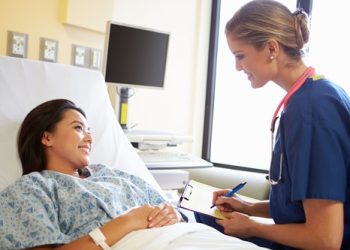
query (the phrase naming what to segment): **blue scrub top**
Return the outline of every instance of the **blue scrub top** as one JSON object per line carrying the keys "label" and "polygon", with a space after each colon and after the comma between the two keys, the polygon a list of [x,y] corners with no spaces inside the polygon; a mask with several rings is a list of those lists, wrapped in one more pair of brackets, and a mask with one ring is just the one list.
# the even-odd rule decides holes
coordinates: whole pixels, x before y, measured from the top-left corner
{"label": "blue scrub top", "polygon": [[[344,233],[342,249],[350,249],[350,119],[350,100],[345,91],[328,80],[317,77],[307,79],[304,85],[293,95],[281,116],[278,130],[276,134],[276,141],[272,161],[271,175],[274,180],[278,180],[281,151],[283,155],[283,168],[282,173],[283,183],[273,186],[270,195],[270,213],[276,224],[295,223],[305,223],[305,216],[302,201],[306,199],[322,199],[339,201],[344,203]],[[288,247],[276,246],[276,249],[293,249]]]}

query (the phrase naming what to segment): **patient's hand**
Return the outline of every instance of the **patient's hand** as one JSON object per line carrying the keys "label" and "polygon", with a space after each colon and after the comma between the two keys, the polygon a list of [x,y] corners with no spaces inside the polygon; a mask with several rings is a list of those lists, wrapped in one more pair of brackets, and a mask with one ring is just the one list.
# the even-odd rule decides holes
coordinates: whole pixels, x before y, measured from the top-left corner
{"label": "patient's hand", "polygon": [[149,214],[148,219],[149,222],[148,225],[149,228],[156,227],[161,227],[166,225],[170,225],[179,222],[180,219],[178,214],[174,208],[169,204],[164,203],[166,204],[160,204],[154,207],[153,211]]}
{"label": "patient's hand", "polygon": [[133,224],[135,226],[134,230],[140,229],[144,229],[148,227],[149,221],[148,219],[150,214],[154,211],[155,207],[146,204],[142,206],[130,209],[126,214],[131,216],[129,217],[132,218]]}

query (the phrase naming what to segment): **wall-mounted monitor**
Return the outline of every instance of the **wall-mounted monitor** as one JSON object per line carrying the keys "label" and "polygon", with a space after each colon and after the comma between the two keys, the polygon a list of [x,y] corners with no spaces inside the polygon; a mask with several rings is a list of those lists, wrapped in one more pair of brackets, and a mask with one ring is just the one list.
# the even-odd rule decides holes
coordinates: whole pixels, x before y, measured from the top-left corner
{"label": "wall-mounted monitor", "polygon": [[164,32],[109,21],[107,24],[107,29],[104,53],[103,70],[106,83],[113,84],[118,84],[117,92],[120,97],[119,102],[119,122],[123,129],[127,129],[128,99],[135,93],[129,89],[135,87],[146,87],[163,88],[165,77],[169,38],[169,34]]}
{"label": "wall-mounted monitor", "polygon": [[104,61],[104,71],[105,81],[108,83],[124,85],[131,87],[143,86],[144,87],[164,87],[164,82],[166,66],[169,38],[169,34],[149,29],[132,26],[114,22],[107,22],[107,28]]}

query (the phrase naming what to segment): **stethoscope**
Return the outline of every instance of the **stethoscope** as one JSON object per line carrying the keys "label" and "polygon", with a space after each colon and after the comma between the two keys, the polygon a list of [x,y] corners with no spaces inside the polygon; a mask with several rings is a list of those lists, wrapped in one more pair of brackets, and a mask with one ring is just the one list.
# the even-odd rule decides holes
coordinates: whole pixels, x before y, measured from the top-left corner
{"label": "stethoscope", "polygon": [[283,182],[282,178],[283,164],[283,154],[281,150],[281,154],[279,164],[279,174],[277,180],[273,180],[271,176],[272,164],[272,159],[274,151],[275,135],[275,126],[276,122],[279,117],[278,115],[283,105],[283,107],[282,111],[284,110],[287,105],[289,100],[293,95],[293,94],[301,88],[305,82],[306,79],[314,74],[315,70],[314,68],[310,67],[308,67],[304,72],[301,77],[297,80],[293,86],[280,102],[275,111],[272,118],[271,123],[270,129],[271,133],[271,160],[269,174],[270,175],[266,176],[267,180],[269,181],[271,185],[275,185],[279,184]]}

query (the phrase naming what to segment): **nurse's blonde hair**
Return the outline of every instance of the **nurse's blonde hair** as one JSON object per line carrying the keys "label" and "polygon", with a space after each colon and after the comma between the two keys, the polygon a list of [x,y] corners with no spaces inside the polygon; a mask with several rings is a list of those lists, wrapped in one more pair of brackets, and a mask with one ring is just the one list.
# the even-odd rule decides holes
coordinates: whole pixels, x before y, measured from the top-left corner
{"label": "nurse's blonde hair", "polygon": [[258,49],[262,47],[268,39],[274,39],[278,42],[289,57],[293,59],[301,59],[304,53],[303,49],[309,38],[308,16],[303,10],[299,9],[293,13],[286,7],[277,1],[271,0],[254,0],[241,7],[227,23],[225,32],[227,36],[233,36],[233,38],[246,42],[254,46]]}

